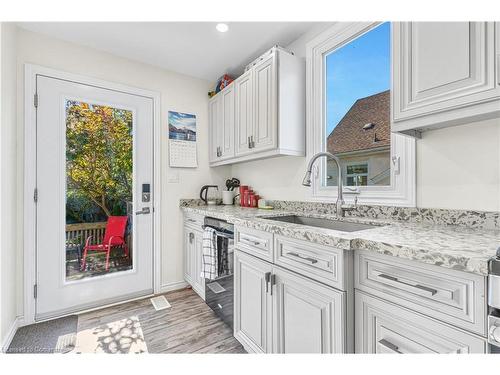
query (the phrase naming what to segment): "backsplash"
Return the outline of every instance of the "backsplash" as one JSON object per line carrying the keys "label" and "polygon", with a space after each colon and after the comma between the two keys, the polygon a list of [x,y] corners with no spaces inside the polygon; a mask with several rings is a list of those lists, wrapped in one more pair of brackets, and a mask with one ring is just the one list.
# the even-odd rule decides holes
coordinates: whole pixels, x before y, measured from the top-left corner
{"label": "backsplash", "polygon": [[[471,228],[482,229],[500,229],[500,212],[488,212],[478,211],[419,208],[388,206],[381,206],[359,205],[357,210],[345,213],[347,217],[359,217],[391,220],[440,225],[454,225]],[[266,200],[271,205],[276,209],[313,214],[335,215],[335,203],[316,202],[294,201]],[[204,205],[202,201],[198,199],[183,199],[179,202],[181,207]]]}
{"label": "backsplash", "polygon": [[[500,229],[500,212],[488,212],[478,211],[419,208],[388,206],[381,206],[359,205],[357,209],[346,213],[346,216],[382,219],[441,225],[456,225],[470,228],[485,229]],[[267,201],[273,206],[278,209],[290,210],[302,212],[310,212],[322,214],[335,214],[335,203],[313,202],[287,201]]]}

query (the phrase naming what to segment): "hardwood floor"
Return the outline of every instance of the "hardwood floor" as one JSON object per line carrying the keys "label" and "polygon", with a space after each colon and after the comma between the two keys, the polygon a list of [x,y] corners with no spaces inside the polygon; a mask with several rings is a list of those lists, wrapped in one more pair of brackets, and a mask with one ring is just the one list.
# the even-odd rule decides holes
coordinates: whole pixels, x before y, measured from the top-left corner
{"label": "hardwood floor", "polygon": [[168,309],[156,311],[150,302],[149,298],[83,314],[78,316],[78,328],[76,352],[138,353],[142,352],[157,353],[245,353],[244,349],[233,336],[232,329],[219,319],[216,315],[195,292],[189,288],[164,294],[172,306]]}

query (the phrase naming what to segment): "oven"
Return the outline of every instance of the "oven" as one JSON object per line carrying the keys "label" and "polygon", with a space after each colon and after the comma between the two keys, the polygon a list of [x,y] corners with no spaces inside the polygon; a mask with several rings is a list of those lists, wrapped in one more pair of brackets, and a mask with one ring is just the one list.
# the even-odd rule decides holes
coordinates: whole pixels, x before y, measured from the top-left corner
{"label": "oven", "polygon": [[216,245],[218,263],[217,276],[214,280],[205,279],[205,301],[210,308],[228,325],[233,329],[233,310],[234,280],[233,276],[234,270],[234,226],[226,221],[210,217],[205,217],[203,228],[209,227],[215,229],[215,237],[214,241]]}

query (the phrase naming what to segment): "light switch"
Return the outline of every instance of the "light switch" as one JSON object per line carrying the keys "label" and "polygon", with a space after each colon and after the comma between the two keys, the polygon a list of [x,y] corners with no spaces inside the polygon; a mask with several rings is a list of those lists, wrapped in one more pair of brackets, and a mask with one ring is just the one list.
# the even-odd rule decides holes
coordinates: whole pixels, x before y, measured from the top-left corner
{"label": "light switch", "polygon": [[179,172],[174,170],[172,171],[170,171],[167,178],[167,182],[170,183],[179,183]]}

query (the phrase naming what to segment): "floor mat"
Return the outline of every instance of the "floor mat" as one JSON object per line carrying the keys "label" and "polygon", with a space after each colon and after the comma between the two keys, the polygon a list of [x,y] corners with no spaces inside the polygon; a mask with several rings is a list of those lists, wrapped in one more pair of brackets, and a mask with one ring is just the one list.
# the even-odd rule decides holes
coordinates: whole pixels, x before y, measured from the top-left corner
{"label": "floor mat", "polygon": [[98,326],[80,330],[77,335],[76,346],[74,350],[75,353],[120,353],[124,354],[133,353],[147,353],[147,348],[140,323],[137,316],[132,316],[112,322],[102,324]]}
{"label": "floor mat", "polygon": [[16,333],[6,353],[67,353],[74,349],[76,342],[78,319],[76,315],[70,316],[49,321],[35,324],[19,328]]}

